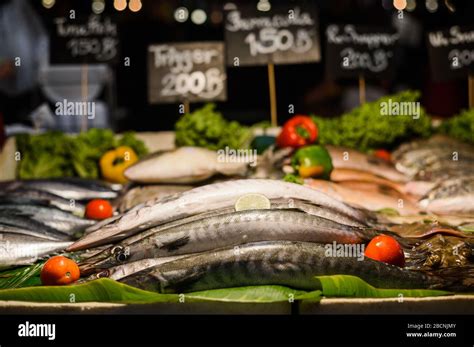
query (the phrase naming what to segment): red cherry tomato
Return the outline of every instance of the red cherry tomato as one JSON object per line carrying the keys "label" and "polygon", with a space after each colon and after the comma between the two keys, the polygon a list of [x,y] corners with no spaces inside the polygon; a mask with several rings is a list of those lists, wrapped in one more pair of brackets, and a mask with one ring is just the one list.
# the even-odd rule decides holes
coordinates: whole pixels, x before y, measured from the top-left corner
{"label": "red cherry tomato", "polygon": [[374,151],[374,156],[387,162],[391,162],[391,154],[387,150],[381,149],[379,149]]}
{"label": "red cherry tomato", "polygon": [[394,265],[402,267],[405,265],[405,260],[403,251],[399,243],[392,237],[385,235],[378,235],[371,240],[366,248],[365,252],[365,256],[372,259]]}
{"label": "red cherry tomato", "polygon": [[41,271],[40,276],[41,281],[43,285],[66,285],[74,282],[78,280],[80,276],[80,271],[78,265],[72,260],[63,256],[54,256],[47,261],[44,265]]}
{"label": "red cherry tomato", "polygon": [[97,199],[96,200],[92,200],[87,204],[85,213],[86,217],[90,219],[101,220],[108,218],[110,218],[113,214],[113,209],[111,205],[107,200]]}

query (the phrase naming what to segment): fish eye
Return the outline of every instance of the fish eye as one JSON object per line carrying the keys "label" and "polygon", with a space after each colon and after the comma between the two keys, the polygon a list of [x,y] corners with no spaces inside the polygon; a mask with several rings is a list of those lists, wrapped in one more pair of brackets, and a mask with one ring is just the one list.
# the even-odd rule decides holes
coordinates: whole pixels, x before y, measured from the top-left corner
{"label": "fish eye", "polygon": [[121,246],[116,246],[112,248],[111,253],[113,255],[117,255],[119,253],[123,252],[123,247]]}
{"label": "fish eye", "polygon": [[115,257],[118,262],[122,262],[126,260],[127,259],[127,255],[123,252],[117,253]]}
{"label": "fish eye", "polygon": [[111,276],[110,275],[109,270],[105,270],[100,272],[96,275],[97,277],[98,278],[102,278]]}

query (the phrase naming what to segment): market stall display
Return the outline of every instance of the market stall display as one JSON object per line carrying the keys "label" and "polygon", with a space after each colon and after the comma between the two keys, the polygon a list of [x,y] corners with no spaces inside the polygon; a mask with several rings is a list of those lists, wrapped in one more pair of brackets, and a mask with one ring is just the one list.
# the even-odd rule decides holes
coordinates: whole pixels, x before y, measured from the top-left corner
{"label": "market stall display", "polygon": [[[212,304],[216,312],[226,312],[221,304],[258,304],[294,305],[310,312],[323,301],[342,297],[347,308],[352,300],[374,299],[454,297],[472,307],[474,300],[474,108],[468,108],[442,120],[421,103],[424,91],[406,88],[385,88],[380,98],[366,98],[366,83],[378,78],[388,83],[395,77],[398,45],[403,36],[396,28],[329,23],[321,36],[318,9],[307,3],[300,6],[289,4],[264,10],[245,5],[219,7],[225,40],[148,40],[143,54],[145,94],[141,95],[148,104],[176,106],[175,115],[156,113],[156,118],[173,118],[173,131],[164,132],[159,127],[142,131],[118,125],[117,130],[84,127],[78,134],[60,130],[36,129],[10,136],[0,156],[0,309],[8,300],[65,304],[71,292],[78,303],[148,304],[181,313],[173,304],[184,302]],[[277,122],[275,66],[294,64],[306,72],[316,63],[323,65],[331,80],[359,80],[359,100],[329,117],[317,107],[289,104],[285,121]],[[119,46],[119,23],[92,16],[85,21],[60,18],[53,47],[55,60],[80,64],[101,62],[130,67],[130,59]],[[253,66],[256,82],[260,66],[268,67],[271,119],[263,121],[231,115],[226,103],[249,85],[228,86],[231,71]],[[442,63],[437,58],[454,54],[442,48],[444,32],[430,32],[430,54],[437,57],[432,68]],[[84,101],[75,110],[87,110],[87,81],[82,80]],[[473,38],[463,36],[462,49],[472,49]],[[320,40],[326,42],[326,60],[321,62]],[[293,81],[281,90],[288,92],[297,85]],[[462,76],[469,75],[469,68],[462,68]],[[67,108],[68,100],[58,106]]]}

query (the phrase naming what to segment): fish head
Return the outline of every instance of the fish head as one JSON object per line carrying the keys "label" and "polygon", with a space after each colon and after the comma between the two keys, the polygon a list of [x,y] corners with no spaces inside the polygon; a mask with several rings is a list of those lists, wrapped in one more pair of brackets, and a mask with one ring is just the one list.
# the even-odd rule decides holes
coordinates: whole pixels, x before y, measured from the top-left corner
{"label": "fish head", "polygon": [[100,270],[108,269],[115,266],[122,264],[129,259],[129,249],[127,246],[117,245],[89,258],[83,262],[79,264],[81,275],[87,275],[92,273],[103,272]]}

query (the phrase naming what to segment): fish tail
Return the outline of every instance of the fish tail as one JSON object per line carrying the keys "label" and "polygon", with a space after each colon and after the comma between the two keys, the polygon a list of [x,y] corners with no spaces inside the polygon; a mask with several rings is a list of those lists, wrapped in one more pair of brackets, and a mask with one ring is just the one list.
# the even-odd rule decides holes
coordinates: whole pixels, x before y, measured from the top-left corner
{"label": "fish tail", "polygon": [[433,287],[450,291],[457,292],[474,292],[474,265],[467,265],[469,266],[455,267],[450,267],[429,271],[428,274],[434,278],[436,278],[437,283]]}

